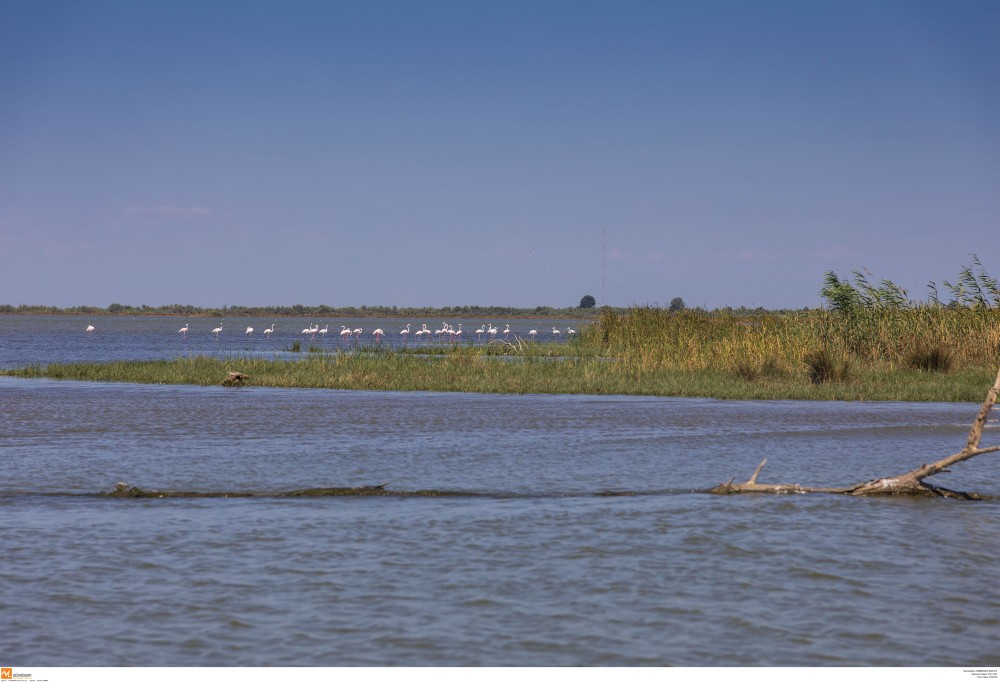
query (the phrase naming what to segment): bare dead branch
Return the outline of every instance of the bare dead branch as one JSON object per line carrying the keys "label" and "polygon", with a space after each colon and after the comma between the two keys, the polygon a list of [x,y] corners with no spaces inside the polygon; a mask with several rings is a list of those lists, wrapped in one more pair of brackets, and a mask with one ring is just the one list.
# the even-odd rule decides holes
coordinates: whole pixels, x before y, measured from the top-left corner
{"label": "bare dead branch", "polygon": [[989,414],[1000,393],[1000,371],[988,392],[970,429],[965,448],[957,453],[898,476],[881,478],[844,488],[820,488],[786,484],[761,484],[756,481],[767,459],[762,460],[746,483],[733,484],[734,478],[707,491],[719,494],[750,493],[774,493],[778,494],[820,492],[847,494],[859,496],[882,495],[907,495],[940,496],[962,499],[982,499],[981,495],[946,489],[926,483],[924,479],[935,474],[946,472],[953,465],[979,455],[999,451],[1000,445],[979,448],[983,430]]}

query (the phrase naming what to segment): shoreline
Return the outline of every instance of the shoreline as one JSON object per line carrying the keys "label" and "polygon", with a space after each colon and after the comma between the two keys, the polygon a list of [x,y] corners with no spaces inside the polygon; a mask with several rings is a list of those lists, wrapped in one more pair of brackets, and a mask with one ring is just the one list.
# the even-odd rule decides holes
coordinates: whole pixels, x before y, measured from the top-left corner
{"label": "shoreline", "polygon": [[637,376],[621,362],[609,362],[607,358],[567,357],[557,362],[545,357],[491,357],[468,350],[431,358],[390,353],[314,354],[295,359],[215,358],[196,356],[166,360],[91,362],[24,366],[0,371],[0,377],[169,385],[222,386],[230,373],[239,373],[247,378],[232,390],[251,390],[256,387],[412,392],[460,392],[492,394],[635,396],[729,400],[884,402],[978,402],[996,369],[989,367],[966,368],[945,374],[908,369],[891,371],[863,370],[846,380],[814,384],[802,372],[751,380],[726,370],[655,370]]}

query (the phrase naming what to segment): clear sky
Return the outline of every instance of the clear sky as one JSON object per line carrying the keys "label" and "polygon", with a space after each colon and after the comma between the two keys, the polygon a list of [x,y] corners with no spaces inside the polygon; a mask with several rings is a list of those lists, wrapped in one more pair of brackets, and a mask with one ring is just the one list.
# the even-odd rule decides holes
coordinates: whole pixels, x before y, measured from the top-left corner
{"label": "clear sky", "polygon": [[790,0],[786,1],[388,0],[289,2],[3,0],[0,4],[0,303],[57,305],[221,305],[576,306],[585,293],[614,306],[665,304],[678,295],[690,306],[793,308],[819,305],[823,274],[862,268],[909,288],[912,299],[925,299],[927,282],[954,278],[976,252],[991,275],[1000,275],[1000,1]]}

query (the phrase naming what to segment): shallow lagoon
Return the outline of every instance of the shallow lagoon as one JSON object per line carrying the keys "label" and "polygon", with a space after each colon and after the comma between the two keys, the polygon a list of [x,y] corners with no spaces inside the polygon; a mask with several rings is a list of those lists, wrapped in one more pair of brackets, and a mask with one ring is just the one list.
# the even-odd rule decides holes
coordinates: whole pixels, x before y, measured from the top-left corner
{"label": "shallow lagoon", "polygon": [[[25,364],[38,363],[162,359],[202,355],[221,357],[236,355],[286,359],[306,356],[306,351],[350,352],[358,348],[386,347],[420,349],[459,343],[480,346],[492,340],[516,342],[518,338],[544,343],[563,343],[586,325],[586,321],[559,319],[515,319],[507,323],[462,319],[424,321],[377,318],[332,318],[325,320],[238,317],[224,318],[152,316],[0,315],[0,368],[10,368]],[[447,323],[455,330],[464,327],[460,336],[439,333]],[[491,327],[498,331],[495,335],[477,334],[476,329]],[[302,333],[307,328],[328,328],[327,333]],[[362,332],[343,337],[340,332],[343,327]],[[409,321],[412,331],[406,335],[401,334]],[[386,333],[378,338],[372,334],[379,328]],[[431,333],[417,335],[425,324]],[[263,332],[274,324],[274,330],[269,335]],[[223,331],[216,335],[211,330],[221,327]],[[95,327],[91,334],[85,331],[89,325]],[[302,352],[291,352],[296,345]],[[179,333],[186,325],[188,332]]]}
{"label": "shallow lagoon", "polygon": [[[0,487],[0,531],[6,560],[0,564],[0,614],[6,623],[5,657],[16,665],[308,665],[369,665],[992,666],[1000,665],[1000,568],[1000,503],[846,498],[828,495],[715,497],[696,492],[734,476],[746,479],[763,456],[769,460],[760,480],[835,486],[902,471],[961,448],[976,404],[746,402],[620,397],[406,393],[100,384],[0,379],[0,451],[5,475]],[[90,496],[119,482],[162,489],[279,491],[312,486],[388,483],[395,490],[444,489],[475,494],[449,498],[204,499],[122,500]],[[4,364],[60,361],[76,346],[101,354],[102,335],[83,335],[78,317],[72,330],[15,334],[6,315],[0,335]],[[1000,495],[1000,459],[983,455],[938,478],[942,485]],[[122,331],[115,353],[142,358],[179,340]],[[1000,428],[992,422],[983,442],[1000,441]]]}

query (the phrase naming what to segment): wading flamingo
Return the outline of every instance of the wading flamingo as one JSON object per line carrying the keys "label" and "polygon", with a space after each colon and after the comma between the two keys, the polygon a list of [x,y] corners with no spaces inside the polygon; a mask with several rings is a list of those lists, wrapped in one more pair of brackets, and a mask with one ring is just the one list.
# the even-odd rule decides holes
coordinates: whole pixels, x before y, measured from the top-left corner
{"label": "wading flamingo", "polygon": [[185,326],[178,330],[178,334],[179,333],[183,335],[186,335],[189,329],[189,324],[188,322]]}
{"label": "wading flamingo", "polygon": [[88,333],[94,332],[95,331],[95,327],[92,325],[88,325],[85,331]]}
{"label": "wading flamingo", "polygon": [[212,330],[212,334],[216,335],[216,339],[221,334],[223,323],[220,322],[220,325]]}
{"label": "wading flamingo", "polygon": [[252,336],[254,329],[252,326],[248,326],[245,331],[245,335],[250,336]]}
{"label": "wading flamingo", "polygon": [[265,328],[263,331],[264,336],[269,339],[271,334],[273,333],[275,326],[273,322],[270,328]]}

